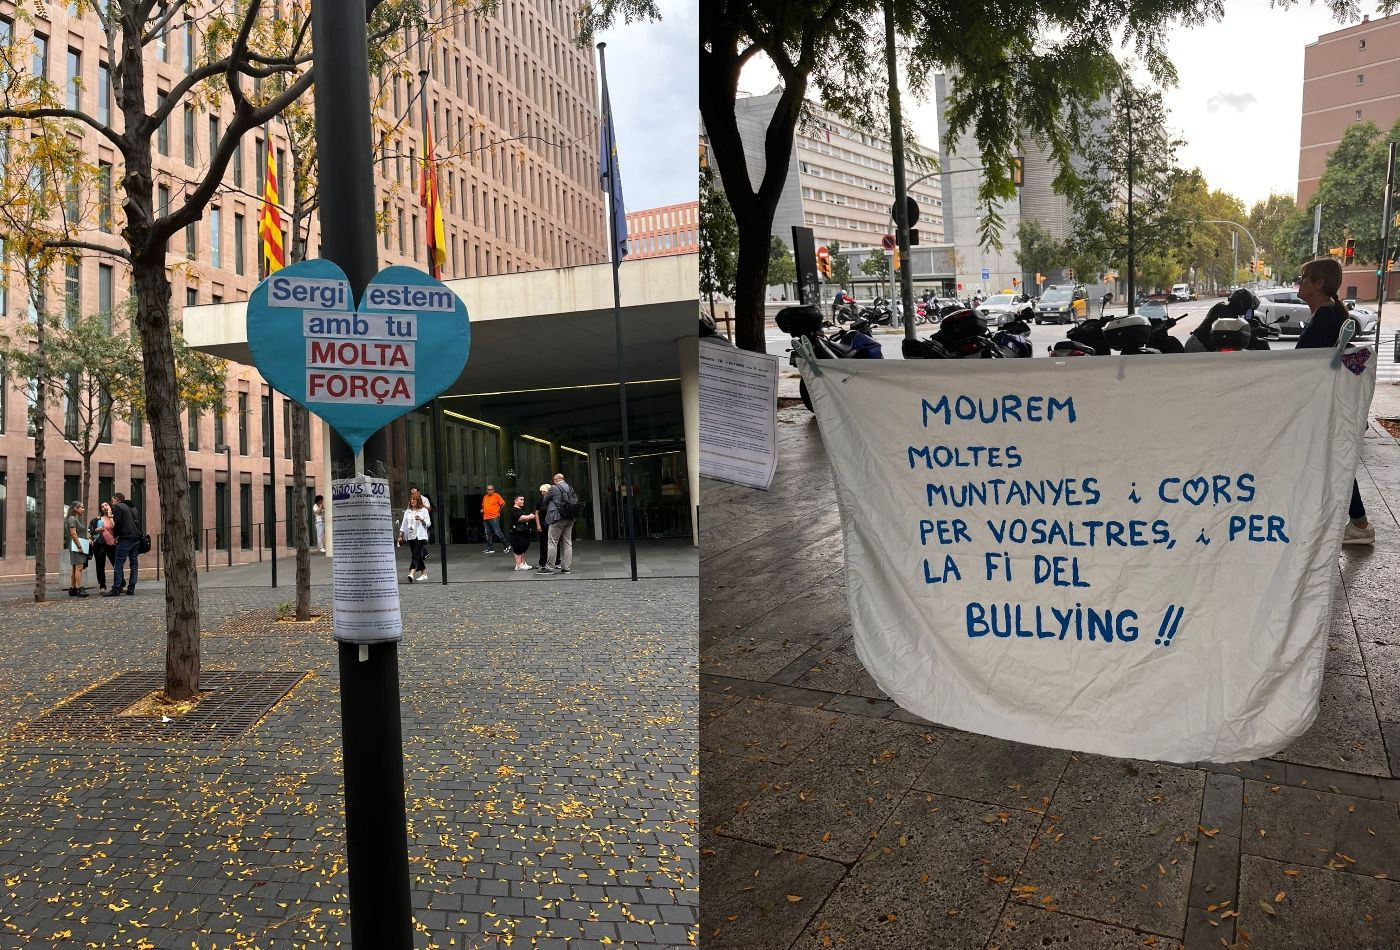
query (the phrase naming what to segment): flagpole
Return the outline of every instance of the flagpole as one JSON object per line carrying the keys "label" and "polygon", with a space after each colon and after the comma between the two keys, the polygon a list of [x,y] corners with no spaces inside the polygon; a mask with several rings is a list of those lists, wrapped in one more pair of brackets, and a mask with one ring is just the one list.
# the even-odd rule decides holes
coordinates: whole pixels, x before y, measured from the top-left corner
{"label": "flagpole", "polygon": [[[423,183],[431,189],[431,205],[425,209],[425,232],[429,238],[425,241],[430,275],[440,280],[441,270],[436,257],[437,249],[433,243],[436,239],[436,206],[438,200],[435,167],[432,157],[431,142],[428,120],[427,83],[429,73],[421,45],[422,35],[420,30],[419,38],[421,121],[424,139],[424,176]],[[430,403],[430,421],[434,459],[435,495],[439,501],[439,512],[446,511],[445,478],[442,451],[441,425],[442,420],[440,399],[435,396]],[[438,520],[436,524],[439,541],[441,584],[447,585],[447,547],[445,522]]]}
{"label": "flagpole", "polygon": [[606,124],[608,152],[606,159],[607,165],[610,244],[611,248],[615,335],[621,429],[623,444],[623,487],[626,531],[629,550],[631,580],[638,580],[633,505],[633,492],[623,339],[620,309],[620,287],[617,221],[620,209],[615,207],[617,167],[615,149],[615,131],[612,126],[610,99],[607,94],[605,55],[605,41],[597,44],[604,101],[602,120]]}

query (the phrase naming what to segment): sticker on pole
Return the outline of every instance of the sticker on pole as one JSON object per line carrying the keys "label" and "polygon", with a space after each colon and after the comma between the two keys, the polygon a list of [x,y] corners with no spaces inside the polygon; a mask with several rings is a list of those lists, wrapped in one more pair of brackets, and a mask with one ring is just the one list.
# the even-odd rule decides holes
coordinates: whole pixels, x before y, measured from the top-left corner
{"label": "sticker on pole", "polygon": [[400,640],[402,635],[400,601],[395,566],[395,550],[391,540],[394,528],[387,480],[362,477],[332,482],[332,509],[336,546],[333,564],[333,613],[334,635],[337,640],[352,643],[380,643]]}
{"label": "sticker on pole", "polygon": [[422,271],[402,266],[389,267],[375,276],[357,305],[345,274],[333,262],[317,259],[293,264],[262,280],[250,295],[247,311],[247,335],[255,366],[271,385],[331,425],[358,452],[374,432],[432,399],[456,381],[470,350],[470,324],[465,304],[443,284]]}

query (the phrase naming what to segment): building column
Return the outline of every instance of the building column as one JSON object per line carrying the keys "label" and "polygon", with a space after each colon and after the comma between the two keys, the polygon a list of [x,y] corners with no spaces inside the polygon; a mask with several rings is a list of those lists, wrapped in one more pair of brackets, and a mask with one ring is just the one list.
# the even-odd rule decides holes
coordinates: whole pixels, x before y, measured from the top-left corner
{"label": "building column", "polygon": [[677,342],[681,376],[681,387],[687,466],[687,476],[693,544],[699,547],[699,495],[700,491],[699,472],[699,395],[698,336],[681,337]]}
{"label": "building column", "polygon": [[561,456],[560,443],[556,440],[551,440],[549,444],[550,475],[561,472]]}

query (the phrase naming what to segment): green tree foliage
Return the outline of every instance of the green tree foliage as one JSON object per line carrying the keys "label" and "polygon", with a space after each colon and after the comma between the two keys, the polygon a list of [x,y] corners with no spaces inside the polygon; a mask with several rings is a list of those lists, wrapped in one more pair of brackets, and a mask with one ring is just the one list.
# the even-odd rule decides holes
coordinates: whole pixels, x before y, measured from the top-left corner
{"label": "green tree foliage", "polygon": [[1356,123],[1347,127],[1338,145],[1330,154],[1316,193],[1307,204],[1302,219],[1293,221],[1291,245],[1296,256],[1301,251],[1311,257],[1311,229],[1314,207],[1320,202],[1323,208],[1319,242],[1319,254],[1326,254],[1329,248],[1343,246],[1347,237],[1355,240],[1355,262],[1372,264],[1377,261],[1380,242],[1380,226],[1388,143],[1400,141],[1400,119],[1384,134],[1371,122]]}
{"label": "green tree foliage", "polygon": [[1259,242],[1266,266],[1272,267],[1276,278],[1292,276],[1292,261],[1287,251],[1288,243],[1287,228],[1290,217],[1297,211],[1296,203],[1292,195],[1273,193],[1266,200],[1256,202],[1250,210],[1246,226]]}
{"label": "green tree foliage", "polygon": [[787,246],[780,237],[772,236],[770,243],[770,258],[768,270],[768,278],[772,284],[785,286],[792,283],[796,280],[795,262]]}
{"label": "green tree foliage", "polygon": [[738,245],[738,230],[732,212],[720,189],[712,169],[703,161],[700,166],[699,251],[700,293],[707,297],[719,296],[730,297],[734,296]]}
{"label": "green tree foliage", "polygon": [[1019,248],[1015,253],[1017,263],[1033,284],[1036,272],[1046,276],[1055,268],[1063,263],[1066,257],[1066,252],[1062,243],[1054,239],[1048,230],[1037,221],[1026,218],[1018,227],[1016,236]]}
{"label": "green tree foliage", "polygon": [[831,282],[845,289],[850,289],[852,284],[852,277],[849,260],[840,253],[842,249],[840,243],[836,241],[831,241],[828,246],[832,271]]}

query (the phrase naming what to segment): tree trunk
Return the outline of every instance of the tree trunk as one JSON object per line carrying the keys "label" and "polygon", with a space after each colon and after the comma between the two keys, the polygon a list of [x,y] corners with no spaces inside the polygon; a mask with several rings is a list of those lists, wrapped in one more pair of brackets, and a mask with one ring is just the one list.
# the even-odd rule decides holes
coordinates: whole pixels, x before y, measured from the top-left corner
{"label": "tree trunk", "polygon": [[[178,391],[169,316],[170,288],[161,259],[138,258],[133,262],[132,275],[144,367],[145,401],[155,463],[160,504],[160,522],[166,556],[166,638],[165,695],[174,700],[190,698],[199,692],[200,660],[198,567],[194,550],[185,446],[180,424]],[[140,512],[143,526],[148,532],[153,519],[149,512]]]}
{"label": "tree trunk", "polygon": [[739,238],[739,250],[736,269],[735,320],[735,338],[738,348],[760,353],[765,352],[766,310],[765,305],[772,215],[764,216],[746,216],[741,223],[736,215]]}
{"label": "tree trunk", "polygon": [[290,440],[292,459],[293,493],[292,517],[295,523],[296,575],[296,620],[303,621],[310,620],[310,557],[307,522],[306,497],[306,459],[309,436],[309,421],[306,410],[298,405],[293,405],[290,412],[291,420]]}
{"label": "tree trunk", "polygon": [[[47,556],[45,540],[48,532],[46,494],[46,416],[44,410],[44,402],[48,383],[47,374],[42,373],[38,376],[36,397],[38,401],[33,408],[35,433],[33,447],[34,451],[35,543],[35,577],[34,600],[42,603],[46,597],[46,568]],[[38,346],[41,353],[43,346],[42,314],[38,335]]]}

